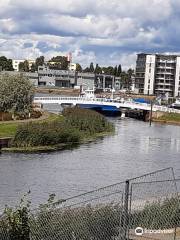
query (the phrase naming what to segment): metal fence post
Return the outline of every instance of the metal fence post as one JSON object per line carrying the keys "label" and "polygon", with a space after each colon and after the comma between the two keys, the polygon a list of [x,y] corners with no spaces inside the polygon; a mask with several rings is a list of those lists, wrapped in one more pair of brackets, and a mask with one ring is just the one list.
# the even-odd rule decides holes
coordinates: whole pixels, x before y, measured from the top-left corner
{"label": "metal fence post", "polygon": [[128,224],[129,226],[129,180],[126,180],[125,187],[125,192],[124,207],[124,239],[127,239],[128,237],[127,235],[129,227]]}
{"label": "metal fence post", "polygon": [[122,218],[121,219],[120,225],[119,238],[120,240],[124,240],[128,239],[128,233],[127,235],[129,227],[128,225],[129,223],[129,180],[126,180],[125,185],[124,199],[123,206]]}

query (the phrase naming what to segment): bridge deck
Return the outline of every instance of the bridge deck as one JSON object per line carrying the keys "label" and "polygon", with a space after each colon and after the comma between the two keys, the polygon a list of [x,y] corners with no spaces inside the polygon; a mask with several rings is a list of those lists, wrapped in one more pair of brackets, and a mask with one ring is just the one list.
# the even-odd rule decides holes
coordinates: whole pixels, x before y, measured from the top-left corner
{"label": "bridge deck", "polygon": [[[95,98],[75,97],[35,97],[34,99],[34,103],[49,104],[71,104],[75,106],[76,105],[80,104],[99,105],[116,107],[119,109],[123,108],[130,109],[145,110],[150,111],[151,109],[151,105],[146,103],[138,103],[130,101],[123,101],[123,102],[115,100],[102,98]],[[153,105],[153,111],[171,112],[174,113],[180,113],[180,110],[166,107],[164,106]]]}

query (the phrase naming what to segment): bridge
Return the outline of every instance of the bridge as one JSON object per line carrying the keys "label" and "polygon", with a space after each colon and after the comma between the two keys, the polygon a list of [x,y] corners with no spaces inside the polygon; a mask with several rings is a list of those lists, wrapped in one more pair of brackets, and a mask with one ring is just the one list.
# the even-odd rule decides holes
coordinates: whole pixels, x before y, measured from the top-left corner
{"label": "bridge", "polygon": [[[113,111],[116,109],[117,111],[121,111],[124,109],[137,110],[150,111],[151,109],[151,104],[143,103],[139,103],[131,101],[122,101],[110,99],[102,98],[96,98],[76,97],[35,97],[34,99],[34,103],[37,104],[53,104],[77,106],[81,106],[85,108],[93,108],[98,107],[106,110]],[[166,107],[165,106],[153,105],[152,107],[152,111],[156,112],[157,111],[165,112],[180,113],[180,110]]]}

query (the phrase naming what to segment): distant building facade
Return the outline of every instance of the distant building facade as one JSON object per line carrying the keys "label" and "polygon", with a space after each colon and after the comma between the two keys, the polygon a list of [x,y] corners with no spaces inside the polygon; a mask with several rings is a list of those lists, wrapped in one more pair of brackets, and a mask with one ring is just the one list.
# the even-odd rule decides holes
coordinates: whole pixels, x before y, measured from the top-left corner
{"label": "distant building facade", "polygon": [[12,63],[14,71],[17,71],[18,73],[19,69],[19,64],[25,61],[25,60],[20,59],[22,60],[14,59],[16,60],[12,60]]}
{"label": "distant building facade", "polygon": [[12,75],[22,74],[28,78],[35,86],[52,86],[64,88],[71,88],[83,86],[84,89],[93,89],[94,86],[97,89],[105,90],[108,89],[114,89],[118,90],[121,88],[120,77],[114,77],[116,76],[102,74],[88,73],[80,72],[72,70],[62,70],[52,69],[48,67],[50,66],[44,65],[38,67],[38,71],[36,72],[20,72],[16,70],[17,71],[0,71],[0,75],[6,73]]}
{"label": "distant building facade", "polygon": [[[12,60],[12,63],[14,71],[20,72],[18,71],[20,71],[19,67],[19,64],[24,62],[25,60],[26,59],[17,60],[19,59],[16,59]],[[35,61],[36,60],[27,60],[29,65],[29,69],[31,69],[33,63],[34,65]]]}
{"label": "distant building facade", "polygon": [[138,88],[138,93],[142,94],[155,95],[159,96],[160,95],[165,95],[168,97],[175,97],[180,96],[180,56],[177,55],[149,54],[142,53],[137,55],[136,67],[135,82],[135,86],[137,90]]}

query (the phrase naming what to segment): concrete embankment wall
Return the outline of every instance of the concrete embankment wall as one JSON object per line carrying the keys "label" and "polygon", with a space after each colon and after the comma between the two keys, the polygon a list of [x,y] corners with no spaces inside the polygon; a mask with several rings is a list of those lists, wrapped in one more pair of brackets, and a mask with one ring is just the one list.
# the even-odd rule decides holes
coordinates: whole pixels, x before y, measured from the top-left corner
{"label": "concrete embankment wall", "polygon": [[156,111],[158,112],[153,112],[152,114],[152,118],[155,119],[157,119],[165,115],[165,112]]}
{"label": "concrete embankment wall", "polygon": [[0,149],[4,147],[9,147],[10,142],[12,138],[0,138]]}

